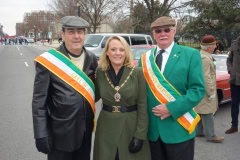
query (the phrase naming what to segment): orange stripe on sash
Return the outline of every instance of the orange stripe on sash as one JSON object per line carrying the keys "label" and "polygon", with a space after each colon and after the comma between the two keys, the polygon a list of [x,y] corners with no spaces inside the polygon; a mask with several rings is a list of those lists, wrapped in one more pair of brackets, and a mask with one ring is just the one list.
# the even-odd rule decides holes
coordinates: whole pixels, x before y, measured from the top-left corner
{"label": "orange stripe on sash", "polygon": [[86,89],[79,84],[70,76],[61,70],[55,65],[48,61],[48,60],[41,56],[39,56],[34,60],[38,62],[47,68],[52,72],[56,74],[60,78],[68,84],[74,88],[87,99],[91,106],[94,112],[95,113],[96,113],[95,104],[94,100],[92,99],[90,94],[88,93]]}
{"label": "orange stripe on sash", "polygon": [[178,120],[182,121],[185,126],[185,127],[189,128],[191,125],[191,124],[184,116],[180,116],[182,117],[178,118]]}
{"label": "orange stripe on sash", "polygon": [[[155,97],[157,97],[158,100],[163,104],[165,104],[169,102],[160,94],[155,94],[159,92],[158,91],[151,79],[149,73],[148,74],[146,63],[142,63],[144,71],[145,79],[146,77],[148,84],[149,82],[149,86],[151,86],[150,88]],[[146,54],[144,54],[142,58],[142,61],[145,62],[146,62]]]}

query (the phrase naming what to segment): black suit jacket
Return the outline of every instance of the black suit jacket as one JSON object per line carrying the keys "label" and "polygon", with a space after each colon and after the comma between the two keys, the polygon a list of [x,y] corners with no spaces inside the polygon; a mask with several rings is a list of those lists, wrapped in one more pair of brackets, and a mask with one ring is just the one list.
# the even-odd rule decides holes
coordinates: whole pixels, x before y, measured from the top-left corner
{"label": "black suit jacket", "polygon": [[[34,135],[35,139],[42,138],[50,136],[53,141],[53,148],[58,150],[67,151],[73,151],[81,147],[82,141],[84,136],[89,141],[88,145],[91,145],[91,137],[92,133],[93,125],[94,114],[90,105],[86,99],[73,88],[66,83],[39,63],[36,63],[36,72],[34,86],[32,105],[33,119],[34,131]],[[95,78],[95,71],[97,67],[97,59],[95,55],[87,51],[83,48],[86,54],[84,63],[83,70],[94,82]],[[64,54],[68,57],[67,51],[63,43],[57,50]]]}

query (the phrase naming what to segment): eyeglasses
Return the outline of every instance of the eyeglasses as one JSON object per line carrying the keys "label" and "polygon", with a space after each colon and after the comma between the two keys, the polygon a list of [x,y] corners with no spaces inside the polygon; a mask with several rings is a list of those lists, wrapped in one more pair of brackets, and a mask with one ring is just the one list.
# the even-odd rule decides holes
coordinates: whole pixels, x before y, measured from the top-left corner
{"label": "eyeglasses", "polygon": [[173,29],[169,28],[163,28],[161,29],[154,29],[155,33],[158,33],[156,34],[163,32],[168,33]]}

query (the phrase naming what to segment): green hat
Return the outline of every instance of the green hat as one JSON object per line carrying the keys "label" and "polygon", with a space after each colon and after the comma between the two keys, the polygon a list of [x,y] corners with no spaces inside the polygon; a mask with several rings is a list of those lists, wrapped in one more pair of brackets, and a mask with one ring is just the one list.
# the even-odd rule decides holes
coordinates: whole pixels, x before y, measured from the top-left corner
{"label": "green hat", "polygon": [[87,28],[89,27],[89,23],[85,20],[77,16],[66,16],[60,19],[60,23],[61,23],[63,28]]}

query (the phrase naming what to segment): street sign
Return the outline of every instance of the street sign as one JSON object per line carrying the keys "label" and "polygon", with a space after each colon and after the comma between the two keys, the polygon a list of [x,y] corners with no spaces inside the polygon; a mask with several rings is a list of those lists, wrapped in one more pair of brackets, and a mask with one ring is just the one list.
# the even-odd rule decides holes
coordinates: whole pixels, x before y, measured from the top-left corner
{"label": "street sign", "polygon": [[48,38],[51,39],[52,37],[52,32],[48,32]]}

